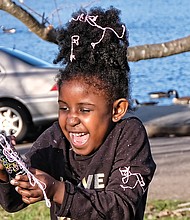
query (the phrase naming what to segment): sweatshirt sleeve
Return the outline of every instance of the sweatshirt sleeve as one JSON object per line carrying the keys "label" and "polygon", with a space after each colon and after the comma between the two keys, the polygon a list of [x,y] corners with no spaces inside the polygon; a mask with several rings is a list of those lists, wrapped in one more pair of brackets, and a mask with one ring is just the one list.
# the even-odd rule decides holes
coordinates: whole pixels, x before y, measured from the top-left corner
{"label": "sweatshirt sleeve", "polygon": [[3,209],[7,211],[8,212],[15,212],[20,210],[26,207],[27,205],[22,200],[21,196],[15,191],[15,187],[13,186],[9,183],[2,183],[1,181],[0,186],[0,203]]}
{"label": "sweatshirt sleeve", "polygon": [[152,158],[149,143],[145,129],[141,122],[135,118],[128,119],[124,126],[117,132],[118,136],[116,134],[117,147],[113,151],[114,157],[108,178],[108,182],[103,190],[85,189],[82,187],[76,186],[66,181],[66,190],[63,204],[57,210],[57,216],[69,216],[73,219],[109,219],[116,220],[121,219],[130,220],[135,219],[141,220],[143,217],[146,201],[148,186],[153,176],[156,166]]}

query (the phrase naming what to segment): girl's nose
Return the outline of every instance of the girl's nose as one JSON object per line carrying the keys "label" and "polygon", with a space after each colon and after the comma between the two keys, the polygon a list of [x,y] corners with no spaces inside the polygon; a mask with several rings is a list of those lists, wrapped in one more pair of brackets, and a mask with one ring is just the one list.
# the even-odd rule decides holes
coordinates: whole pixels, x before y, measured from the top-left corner
{"label": "girl's nose", "polygon": [[71,126],[75,126],[79,124],[80,124],[80,119],[78,117],[74,116],[71,116],[67,117],[67,121],[66,119],[67,124]]}

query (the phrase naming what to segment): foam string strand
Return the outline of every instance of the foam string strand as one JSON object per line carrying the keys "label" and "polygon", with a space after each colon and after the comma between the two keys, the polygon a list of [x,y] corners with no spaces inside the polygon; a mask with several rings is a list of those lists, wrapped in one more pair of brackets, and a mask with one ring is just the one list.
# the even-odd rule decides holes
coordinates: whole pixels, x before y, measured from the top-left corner
{"label": "foam string strand", "polygon": [[104,37],[105,35],[106,30],[108,30],[108,29],[112,31],[117,37],[121,39],[122,38],[123,38],[125,31],[125,27],[126,26],[122,25],[123,30],[121,36],[119,36],[119,35],[113,28],[107,27],[103,27],[97,24],[96,21],[98,17],[99,16],[92,16],[86,15],[83,13],[76,18],[77,19],[73,18],[70,20],[73,21],[71,20],[77,21],[86,22],[90,25],[98,28],[102,30],[103,30],[102,36],[101,36],[100,40],[96,42],[92,42],[91,45],[93,48],[94,49],[96,45],[100,43]]}

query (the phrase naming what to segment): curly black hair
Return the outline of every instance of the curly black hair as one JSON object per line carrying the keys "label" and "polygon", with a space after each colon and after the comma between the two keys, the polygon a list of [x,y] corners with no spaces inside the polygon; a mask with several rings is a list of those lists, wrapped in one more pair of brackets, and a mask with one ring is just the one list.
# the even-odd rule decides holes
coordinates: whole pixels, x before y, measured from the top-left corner
{"label": "curly black hair", "polygon": [[[122,37],[117,37],[122,35],[124,29],[123,28],[124,24],[120,20],[120,11],[112,6],[107,10],[103,10],[101,7],[93,8],[88,12],[84,9],[81,9],[72,15],[73,19],[63,27],[57,29],[58,37],[57,39],[59,47],[59,53],[53,63],[62,63],[64,66],[57,78],[58,87],[60,88],[63,82],[71,80],[74,78],[78,78],[83,77],[86,83],[95,86],[98,91],[104,92],[107,96],[108,101],[110,104],[120,98],[125,98],[129,99],[130,97],[129,75],[130,71],[127,59],[128,38],[126,28]],[[71,38],[73,36],[79,36],[79,45],[73,44],[73,53],[75,57],[72,61],[70,60],[72,43]],[[96,25],[91,24],[85,20],[89,15],[91,19],[96,19]],[[92,43],[95,43],[98,42],[93,49]],[[103,31],[105,35],[103,37]]]}

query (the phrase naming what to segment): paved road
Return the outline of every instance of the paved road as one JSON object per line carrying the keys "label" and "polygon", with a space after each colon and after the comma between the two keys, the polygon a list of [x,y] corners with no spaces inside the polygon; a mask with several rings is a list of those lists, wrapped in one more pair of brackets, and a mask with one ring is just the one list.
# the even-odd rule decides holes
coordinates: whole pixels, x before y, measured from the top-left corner
{"label": "paved road", "polygon": [[189,190],[190,184],[190,135],[185,137],[160,138],[155,138],[149,139],[152,147],[153,156],[157,165],[157,169],[153,181],[150,186],[149,195],[149,199],[171,199],[190,200],[190,188]]}
{"label": "paved road", "polygon": [[[149,199],[171,199],[190,200],[190,188],[189,190],[190,184],[190,136],[186,136],[184,137],[175,137],[165,138],[167,137],[150,138],[151,147],[154,159],[157,165],[157,169],[153,180],[150,186],[149,193]],[[32,143],[26,143],[28,144],[17,145],[19,150],[23,155],[28,149]]]}

